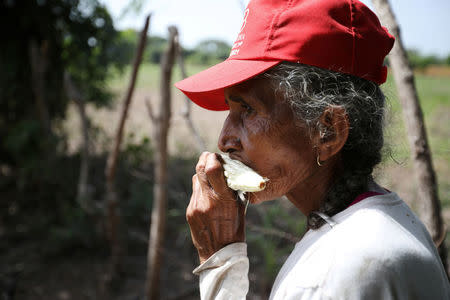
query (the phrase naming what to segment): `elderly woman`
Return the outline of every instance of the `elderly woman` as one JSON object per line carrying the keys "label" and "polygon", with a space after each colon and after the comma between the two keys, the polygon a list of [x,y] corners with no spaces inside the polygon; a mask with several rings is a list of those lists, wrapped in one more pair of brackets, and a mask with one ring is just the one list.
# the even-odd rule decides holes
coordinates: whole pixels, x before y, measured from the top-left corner
{"label": "elderly woman", "polygon": [[[371,175],[374,167],[380,162],[383,143],[383,127],[384,97],[379,86],[387,79],[383,61],[395,40],[380,24],[376,16],[361,2],[354,0],[255,0],[250,2],[245,12],[243,25],[229,57],[226,61],[176,84],[192,101],[209,110],[230,110],[218,142],[219,149],[247,165],[269,180],[265,190],[246,194],[250,203],[255,204],[285,196],[308,218],[308,230],[282,267],[272,288],[271,299],[450,299],[449,283],[433,242],[422,223],[396,194],[377,185]],[[236,193],[227,186],[221,159],[217,154],[205,152],[200,156],[193,179],[193,192],[187,211],[187,218],[201,265],[193,272],[200,275],[200,291],[203,299],[244,299],[248,290],[248,259],[246,253],[244,207],[236,198]]]}

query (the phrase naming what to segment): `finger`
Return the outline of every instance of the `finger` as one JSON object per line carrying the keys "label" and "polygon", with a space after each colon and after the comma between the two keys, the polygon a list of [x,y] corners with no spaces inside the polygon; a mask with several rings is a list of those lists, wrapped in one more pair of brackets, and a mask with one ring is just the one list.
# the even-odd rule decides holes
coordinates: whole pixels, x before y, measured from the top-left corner
{"label": "finger", "polygon": [[199,198],[201,198],[201,187],[198,174],[196,174],[192,177],[193,191],[192,196],[190,201],[192,205],[191,206],[192,209],[196,209],[198,208]]}
{"label": "finger", "polygon": [[[211,208],[214,201],[215,197],[214,193],[211,193],[212,189],[208,182],[207,186],[201,181],[201,177],[198,173],[193,176],[193,193],[191,198],[192,204],[192,209],[196,211],[202,211],[204,212]],[[205,186],[207,187],[205,190]]]}
{"label": "finger", "polygon": [[211,188],[211,186],[209,182],[208,181],[205,171],[206,162],[207,158],[210,153],[208,152],[203,152],[199,158],[199,160],[196,167],[197,177],[198,175],[198,180],[201,186]]}
{"label": "finger", "polygon": [[195,191],[198,187],[199,183],[198,182],[198,174],[194,174],[192,177],[192,189],[194,193]]}
{"label": "finger", "polygon": [[209,153],[210,152],[204,151],[200,156],[196,166],[196,173],[200,173],[204,172],[205,165],[206,163],[206,159]]}
{"label": "finger", "polygon": [[188,224],[190,224],[192,219],[193,219],[193,197],[191,197],[191,199],[186,209],[186,222],[187,220]]}
{"label": "finger", "polygon": [[193,192],[190,199],[188,206],[186,210],[186,218],[191,228],[193,225],[195,227],[199,220],[199,212],[204,211],[205,209],[205,200],[203,196],[202,195],[202,190],[197,175],[194,175],[192,179],[193,185]]}
{"label": "finger", "polygon": [[196,199],[196,186],[199,184],[197,183],[198,181],[196,173],[192,178],[192,194],[189,201],[188,205],[186,209],[186,219],[190,224],[190,221],[193,217],[194,206]]}
{"label": "finger", "polygon": [[205,168],[205,171],[207,179],[216,193],[222,195],[227,196],[231,196],[231,192],[228,187],[225,180],[224,174],[224,170],[222,166],[215,153],[211,153],[211,154],[207,156]]}

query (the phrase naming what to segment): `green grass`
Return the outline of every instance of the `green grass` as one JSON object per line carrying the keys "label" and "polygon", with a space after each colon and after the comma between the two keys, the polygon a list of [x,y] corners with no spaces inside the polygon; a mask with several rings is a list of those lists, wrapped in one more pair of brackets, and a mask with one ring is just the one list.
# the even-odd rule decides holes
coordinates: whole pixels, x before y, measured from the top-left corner
{"label": "green grass", "polygon": [[[159,65],[147,63],[143,63],[140,67],[136,84],[136,88],[157,89],[159,88],[161,70]],[[116,71],[112,71],[112,75],[110,80],[108,84],[113,90],[117,91],[121,91],[126,89],[129,83],[130,78],[131,74],[132,67],[131,65],[126,67],[122,74]],[[201,71],[207,68],[209,66],[193,65],[186,65],[185,68],[188,76],[192,75]],[[177,64],[172,73],[172,82],[174,83],[182,79],[180,70]]]}
{"label": "green grass", "polygon": [[[448,180],[450,173],[449,167],[450,161],[450,77],[439,77],[416,74],[415,78],[416,86],[418,92],[423,113],[434,166],[437,173],[440,198],[442,202],[443,206],[450,206],[450,184]],[[388,106],[389,110],[386,129],[386,143],[390,150],[390,154],[395,160],[405,164],[407,166],[411,164],[409,146],[402,114],[402,109],[398,99],[395,85],[391,76],[390,76],[383,89],[388,99]],[[393,159],[385,158],[384,164],[391,164],[395,163]]]}

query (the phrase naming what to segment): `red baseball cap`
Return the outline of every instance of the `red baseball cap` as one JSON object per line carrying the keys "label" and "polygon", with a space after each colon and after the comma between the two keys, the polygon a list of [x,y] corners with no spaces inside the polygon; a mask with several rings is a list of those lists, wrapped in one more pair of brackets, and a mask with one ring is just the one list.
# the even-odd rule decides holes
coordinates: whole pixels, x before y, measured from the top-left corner
{"label": "red baseball cap", "polygon": [[284,61],[300,63],[353,75],[381,84],[386,81],[387,69],[383,64],[384,59],[394,45],[394,38],[380,23],[376,15],[365,5],[359,1],[354,0],[251,0],[245,11],[243,24],[227,60],[175,84],[187,97],[200,106],[210,110],[228,110],[224,97],[224,89],[249,79]]}

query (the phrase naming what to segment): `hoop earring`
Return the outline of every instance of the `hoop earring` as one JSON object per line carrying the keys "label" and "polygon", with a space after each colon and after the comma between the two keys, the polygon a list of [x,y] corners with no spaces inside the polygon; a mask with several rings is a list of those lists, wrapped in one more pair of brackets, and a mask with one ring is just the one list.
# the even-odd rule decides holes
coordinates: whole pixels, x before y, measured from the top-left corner
{"label": "hoop earring", "polygon": [[320,167],[324,165],[320,162],[319,153],[316,158],[317,165]]}

